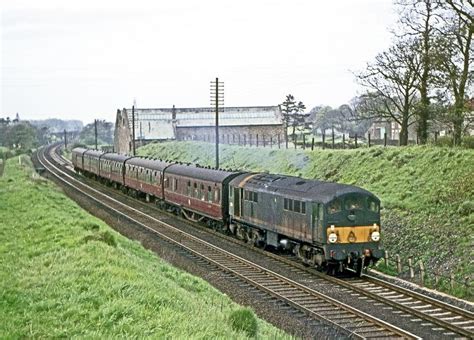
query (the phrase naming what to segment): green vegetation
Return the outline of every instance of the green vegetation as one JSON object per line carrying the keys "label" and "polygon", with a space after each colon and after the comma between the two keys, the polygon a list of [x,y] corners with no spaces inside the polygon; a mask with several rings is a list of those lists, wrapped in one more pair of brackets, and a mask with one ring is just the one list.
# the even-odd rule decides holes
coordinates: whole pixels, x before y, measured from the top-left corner
{"label": "green vegetation", "polygon": [[[73,337],[106,338],[168,337],[173,338],[243,338],[254,335],[261,338],[285,338],[285,334],[260,320],[254,321],[253,312],[239,306],[204,281],[170,266],[136,242],[131,241],[112,230],[104,223],[88,214],[66,197],[58,188],[35,173],[28,158],[22,156],[20,165],[17,157],[7,161],[4,176],[0,178],[0,321],[0,338],[69,338]],[[245,313],[245,320],[235,323],[235,313]]]}
{"label": "green vegetation", "polygon": [[[382,201],[384,245],[391,255],[400,254],[405,261],[411,256],[416,261],[422,259],[429,273],[438,273],[447,277],[454,272],[456,281],[464,282],[465,278],[474,276],[474,269],[471,260],[474,256],[473,236],[474,232],[474,177],[471,172],[474,167],[474,150],[467,149],[421,146],[394,148],[373,147],[354,150],[326,150],[308,151],[242,147],[222,145],[220,157],[223,168],[242,169],[294,175],[356,185],[375,193]],[[214,165],[214,146],[208,143],[192,142],[171,142],[146,145],[138,150],[140,155],[197,163],[204,165]],[[469,293],[461,289],[458,295],[470,298]]]}

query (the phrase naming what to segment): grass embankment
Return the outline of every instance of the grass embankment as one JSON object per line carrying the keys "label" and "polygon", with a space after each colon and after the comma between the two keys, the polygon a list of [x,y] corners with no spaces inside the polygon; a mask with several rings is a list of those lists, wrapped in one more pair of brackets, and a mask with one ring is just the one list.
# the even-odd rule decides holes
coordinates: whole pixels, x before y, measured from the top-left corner
{"label": "grass embankment", "polygon": [[235,304],[231,300],[202,280],[170,266],[137,243],[129,240],[112,230],[104,223],[88,214],[62,193],[55,185],[34,174],[28,157],[22,157],[22,166],[16,157],[7,161],[4,176],[0,178],[0,321],[0,338],[40,338],[73,337],[112,338],[121,337],[222,338],[243,338],[255,333],[259,337],[286,337],[283,333],[261,320],[257,320],[252,312]]}
{"label": "grass embankment", "polygon": [[[391,255],[400,254],[404,260],[411,256],[415,261],[422,259],[429,272],[448,276],[454,272],[457,281],[464,281],[466,276],[472,278],[474,271],[472,260],[474,256],[474,175],[474,150],[422,146],[387,148],[377,147],[354,150],[320,150],[314,151],[270,149],[221,145],[220,150],[221,166],[225,168],[242,169],[287,174],[357,185],[375,193],[382,201],[382,206],[384,247]],[[158,144],[149,144],[139,149],[139,155],[196,163],[214,166],[214,145],[200,142],[170,142]],[[456,288],[452,293],[469,298],[469,292]]]}

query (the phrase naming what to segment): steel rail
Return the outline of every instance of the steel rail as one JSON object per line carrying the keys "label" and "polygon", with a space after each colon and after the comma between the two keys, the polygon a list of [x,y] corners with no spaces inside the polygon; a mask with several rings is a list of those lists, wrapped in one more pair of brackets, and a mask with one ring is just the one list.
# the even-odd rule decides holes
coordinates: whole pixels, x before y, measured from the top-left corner
{"label": "steel rail", "polygon": [[[246,281],[256,287],[314,317],[360,338],[370,337],[371,331],[376,337],[385,336],[411,338],[418,338],[417,336],[347,305],[333,299],[290,279],[262,267],[178,229],[164,222],[146,214],[84,184],[53,165],[49,160],[45,159],[49,167],[38,157],[41,164],[60,180],[100,204],[170,242],[205,260]],[[170,237],[113,207],[81,189],[62,177],[67,177],[70,181],[78,183],[85,188],[130,211],[153,221],[175,234],[175,238]],[[205,247],[210,254],[203,254],[202,247]],[[321,306],[325,306],[325,310],[321,312]],[[55,168],[56,173],[50,169]],[[333,306],[328,310],[329,306]]]}
{"label": "steel rail", "polygon": [[[323,274],[305,267],[300,264],[288,259],[283,258],[274,254],[243,244],[235,239],[210,230],[206,228],[199,227],[230,241],[245,246],[283,263],[290,265],[307,272],[320,277],[324,280],[331,282],[357,293],[412,315],[460,335],[470,338],[474,338],[474,334],[471,330],[474,324],[474,314],[468,311],[413,291],[367,275],[363,275],[358,284]],[[409,301],[397,302],[398,299],[389,298],[396,292],[415,299],[415,301]],[[378,289],[373,285],[377,285],[386,289],[381,295]],[[425,303],[424,308],[420,308],[419,303]],[[433,311],[432,307],[436,307]]]}

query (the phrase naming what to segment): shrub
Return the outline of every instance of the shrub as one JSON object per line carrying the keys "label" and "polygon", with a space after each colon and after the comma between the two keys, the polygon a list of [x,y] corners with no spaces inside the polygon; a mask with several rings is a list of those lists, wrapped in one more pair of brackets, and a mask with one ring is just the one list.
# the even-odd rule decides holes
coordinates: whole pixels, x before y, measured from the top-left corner
{"label": "shrub", "polygon": [[438,138],[435,144],[436,146],[449,147],[453,146],[453,141],[452,137],[447,136],[443,136]]}
{"label": "shrub", "polygon": [[254,337],[257,332],[257,320],[252,310],[247,308],[243,308],[245,309],[240,309],[232,312],[229,318],[231,326],[234,330],[238,331],[242,331],[246,333],[250,337]]}
{"label": "shrub", "polygon": [[467,216],[473,212],[474,212],[474,202],[472,201],[465,201],[459,206],[458,211],[458,213],[462,216]]}
{"label": "shrub", "polygon": [[466,148],[473,149],[474,149],[474,136],[464,136],[462,140],[462,146]]}

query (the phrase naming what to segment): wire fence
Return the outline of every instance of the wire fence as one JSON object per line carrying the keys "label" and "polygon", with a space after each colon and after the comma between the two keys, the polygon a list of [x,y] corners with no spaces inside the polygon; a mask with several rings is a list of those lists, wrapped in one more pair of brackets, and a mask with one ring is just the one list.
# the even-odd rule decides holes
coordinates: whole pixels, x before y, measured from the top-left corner
{"label": "wire fence", "polygon": [[436,289],[441,288],[448,288],[452,291],[456,290],[460,290],[464,291],[464,295],[468,297],[472,297],[474,292],[473,289],[473,278],[469,276],[462,278],[456,277],[453,273],[449,274],[441,273],[438,271],[431,272],[427,270],[424,263],[421,259],[415,261],[412,257],[402,258],[398,253],[393,256],[389,256],[389,252],[385,250],[383,261],[384,265],[390,271],[394,271],[397,276],[407,279],[422,286],[430,286]]}
{"label": "wire fence", "polygon": [[[310,150],[319,149],[353,149],[363,147],[369,147],[377,145],[382,146],[399,146],[401,142],[397,139],[392,139],[385,133],[382,138],[373,138],[370,133],[366,136],[350,135],[343,134],[341,135],[332,134],[328,135],[324,134],[316,135],[303,134],[299,135],[295,138],[288,136],[288,138],[281,134],[272,135],[264,134],[246,134],[235,133],[231,134],[225,134],[219,135],[219,143],[221,144],[268,148],[289,149],[306,149]],[[182,137],[182,140],[191,140],[215,143],[216,139],[215,134],[202,134]],[[411,145],[418,144],[418,140],[409,140],[407,144]]]}

